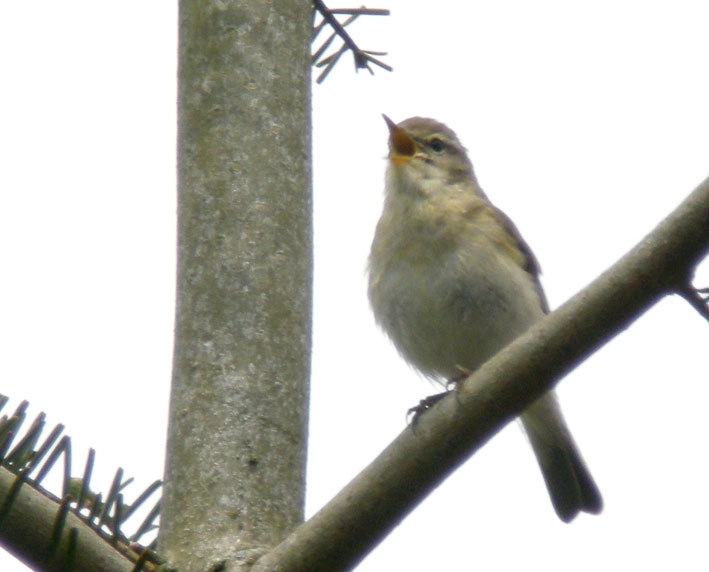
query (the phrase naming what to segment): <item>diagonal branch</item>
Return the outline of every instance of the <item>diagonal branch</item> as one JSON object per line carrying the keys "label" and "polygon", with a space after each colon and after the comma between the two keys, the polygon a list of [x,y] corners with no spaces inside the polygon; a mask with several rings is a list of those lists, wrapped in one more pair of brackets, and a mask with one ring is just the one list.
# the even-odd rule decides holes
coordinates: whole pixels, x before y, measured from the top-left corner
{"label": "diagonal branch", "polygon": [[462,383],[456,395],[444,399],[418,420],[415,432],[409,427],[367,467],[322,509],[258,562],[252,571],[309,572],[350,570],[440,483],[499,430],[579,363],[625,328],[662,297],[679,291],[691,275],[695,266],[709,252],[709,182],[708,178],[686,200],[631,251],[590,285],[503,350]]}
{"label": "diagonal branch", "polygon": [[[157,559],[154,554],[137,543],[142,534],[151,528],[157,508],[152,511],[150,517],[129,540],[121,529],[126,520],[161,486],[161,481],[155,481],[130,505],[124,503],[122,490],[134,479],[123,480],[123,469],[118,470],[105,502],[89,489],[95,454],[92,448],[89,452],[83,478],[71,478],[71,439],[66,435],[60,437],[65,426],[59,424],[38,444],[47,419],[44,413],[39,414],[21,437],[21,423],[25,420],[28,403],[24,400],[10,418],[4,415],[0,419],[1,450],[8,453],[0,458],[0,545],[36,570],[69,572],[92,569],[113,570],[152,570]],[[63,472],[61,499],[42,487],[41,483],[54,468]],[[0,410],[7,402],[6,396],[0,396]],[[18,442],[12,447],[12,442],[16,437]],[[33,478],[34,469],[39,469]],[[136,562],[142,557],[140,566]]]}
{"label": "diagonal branch", "polygon": [[58,511],[57,502],[27,483],[17,486],[22,477],[12,473],[4,467],[0,467],[0,498],[7,499],[14,486],[16,491],[1,523],[3,546],[33,569],[45,571],[101,570],[107,572],[129,572],[135,568],[135,560],[121,553],[117,547],[113,547],[91,526],[68,510]]}

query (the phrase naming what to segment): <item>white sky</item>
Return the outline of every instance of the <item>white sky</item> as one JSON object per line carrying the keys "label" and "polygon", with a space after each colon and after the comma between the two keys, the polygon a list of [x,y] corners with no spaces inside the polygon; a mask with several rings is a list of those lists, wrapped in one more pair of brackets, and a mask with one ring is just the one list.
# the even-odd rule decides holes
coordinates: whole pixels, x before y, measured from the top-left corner
{"label": "white sky", "polygon": [[[313,86],[316,276],[308,514],[312,514],[404,428],[404,411],[433,389],[410,370],[376,329],[367,306],[364,266],[381,203],[387,132],[381,112],[398,121],[413,115],[433,116],[453,127],[469,150],[481,184],[493,201],[514,219],[542,263],[544,284],[552,306],[558,306],[625,253],[709,174],[709,43],[707,2],[559,1],[432,2],[379,0],[373,6],[392,9],[391,17],[362,19],[350,29],[362,48],[387,51],[395,73],[354,74],[347,55],[322,86]],[[45,410],[51,424],[64,422],[74,445],[75,473],[80,474],[86,447],[97,448],[96,483],[106,490],[118,465],[137,478],[134,494],[161,475],[171,363],[174,277],[176,8],[173,2],[44,2],[0,4],[0,59],[4,86],[0,91],[0,348],[0,391],[13,398],[4,413],[28,398],[32,415]],[[704,560],[709,501],[706,447],[707,354],[709,326],[678,298],[666,299],[569,376],[559,387],[566,416],[605,498],[602,516],[581,516],[569,526],[557,521],[530,449],[517,425],[509,426],[427,499],[360,567],[359,571],[453,569],[536,570],[697,569]],[[0,553],[1,570],[25,569]],[[700,269],[698,284],[709,285],[709,264]]]}

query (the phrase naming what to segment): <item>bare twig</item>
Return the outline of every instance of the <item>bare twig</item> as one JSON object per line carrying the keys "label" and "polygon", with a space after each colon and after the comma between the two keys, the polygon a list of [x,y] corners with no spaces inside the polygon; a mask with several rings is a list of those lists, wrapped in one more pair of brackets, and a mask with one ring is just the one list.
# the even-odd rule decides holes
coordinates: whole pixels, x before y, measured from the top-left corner
{"label": "bare twig", "polygon": [[[364,50],[360,49],[344,28],[361,15],[389,15],[389,10],[383,9],[370,9],[363,7],[356,9],[328,9],[322,0],[313,0],[314,9],[322,15],[323,20],[314,30],[312,39],[315,40],[326,24],[334,30],[332,35],[317,49],[312,59],[312,63],[318,67],[326,67],[317,79],[317,83],[322,83],[344,52],[350,50],[353,54],[355,70],[366,69],[372,74],[374,73],[370,65],[370,63],[392,72],[392,67],[373,57],[373,55],[385,55],[387,53]],[[322,55],[330,46],[336,37],[340,37],[344,44],[333,54],[321,59]],[[340,23],[335,16],[336,14],[348,15],[350,16],[345,22]]]}

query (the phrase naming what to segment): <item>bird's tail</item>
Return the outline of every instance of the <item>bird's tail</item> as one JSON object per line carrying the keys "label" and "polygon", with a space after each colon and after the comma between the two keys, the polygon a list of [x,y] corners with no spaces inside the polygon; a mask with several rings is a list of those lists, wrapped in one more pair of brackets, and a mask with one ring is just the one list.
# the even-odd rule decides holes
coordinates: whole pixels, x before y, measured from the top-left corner
{"label": "bird's tail", "polygon": [[535,402],[520,416],[529,438],[540,467],[556,513],[562,521],[569,522],[581,511],[596,514],[602,510],[603,502],[598,488],[585,464],[564,420],[556,398],[553,392],[549,392]]}

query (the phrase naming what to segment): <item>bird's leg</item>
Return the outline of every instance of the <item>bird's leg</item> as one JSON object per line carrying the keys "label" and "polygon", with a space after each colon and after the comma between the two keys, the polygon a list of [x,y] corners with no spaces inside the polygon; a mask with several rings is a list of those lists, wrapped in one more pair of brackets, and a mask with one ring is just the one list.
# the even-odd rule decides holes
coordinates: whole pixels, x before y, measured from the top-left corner
{"label": "bird's leg", "polygon": [[472,374],[474,370],[471,370],[461,365],[456,365],[456,368],[459,372],[459,374],[449,379],[446,384],[446,388],[448,391],[455,390],[459,387],[460,383]]}

